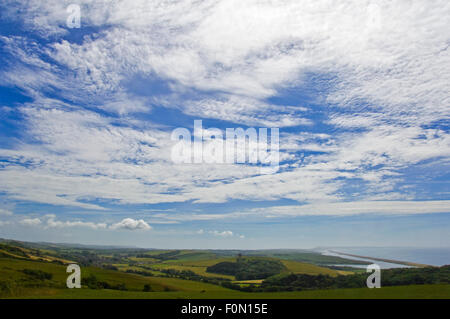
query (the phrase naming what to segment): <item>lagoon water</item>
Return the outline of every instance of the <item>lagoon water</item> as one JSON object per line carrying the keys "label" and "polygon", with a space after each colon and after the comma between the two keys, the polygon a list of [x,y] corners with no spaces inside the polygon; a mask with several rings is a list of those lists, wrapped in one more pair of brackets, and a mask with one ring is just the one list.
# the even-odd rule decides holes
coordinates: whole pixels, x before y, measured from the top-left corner
{"label": "lagoon water", "polygon": [[[334,247],[328,249],[346,253],[371,257],[389,259],[401,261],[405,261],[431,265],[436,266],[450,265],[450,248],[427,248],[393,247]],[[382,262],[380,261],[372,261],[378,264],[383,268],[388,268],[407,267],[407,266]],[[342,255],[332,253],[327,250],[323,250],[321,253],[331,255],[337,255],[348,259],[367,260],[369,259],[363,259]]]}

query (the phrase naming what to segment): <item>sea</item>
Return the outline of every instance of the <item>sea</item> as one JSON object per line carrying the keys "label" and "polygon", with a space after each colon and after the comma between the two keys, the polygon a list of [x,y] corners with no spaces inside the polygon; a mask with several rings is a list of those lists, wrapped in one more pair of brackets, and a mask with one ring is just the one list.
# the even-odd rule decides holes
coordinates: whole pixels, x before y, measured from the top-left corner
{"label": "sea", "polygon": [[[378,264],[382,268],[406,268],[410,266],[371,260],[367,258],[359,258],[343,255],[335,252],[346,253],[363,256],[401,261],[405,261],[436,266],[450,265],[450,248],[424,248],[402,247],[328,247],[325,249],[321,249],[320,252],[325,255],[339,256],[347,259],[360,260]],[[346,266],[359,267],[354,265],[344,265]],[[362,268],[366,266],[358,266]]]}

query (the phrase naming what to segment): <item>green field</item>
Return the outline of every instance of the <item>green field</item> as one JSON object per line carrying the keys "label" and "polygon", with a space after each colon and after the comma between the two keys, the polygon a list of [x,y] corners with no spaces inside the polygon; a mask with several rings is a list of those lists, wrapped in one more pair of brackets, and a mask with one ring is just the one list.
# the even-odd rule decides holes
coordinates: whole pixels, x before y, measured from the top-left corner
{"label": "green field", "polygon": [[289,260],[282,260],[282,263],[287,267],[288,271],[293,273],[300,274],[305,274],[316,275],[323,274],[332,276],[336,276],[339,274],[349,274],[353,272],[350,272],[340,271],[327,268],[311,264]]}
{"label": "green field", "polygon": [[[126,285],[127,289],[134,291],[142,291],[145,284],[149,284],[154,292],[160,292],[168,290],[172,291],[189,292],[220,292],[230,290],[219,286],[205,283],[174,278],[156,277],[149,277],[93,267],[82,267],[82,276],[87,277],[92,274],[96,276],[98,280],[105,281],[113,285],[122,283]],[[0,258],[0,277],[2,281],[10,281],[21,284],[18,288],[13,289],[13,295],[21,294],[32,286],[37,284],[28,278],[21,270],[28,269],[39,270],[53,274],[53,279],[39,283],[42,288],[42,292],[58,290],[63,287],[62,291],[68,290],[65,286],[67,275],[65,266],[51,263],[5,258]],[[88,293],[89,289],[74,289],[81,292],[74,293]],[[95,290],[96,294],[107,290]],[[16,294],[15,290],[19,291]]]}
{"label": "green field", "polygon": [[378,289],[359,288],[355,289],[319,290],[295,292],[259,293],[246,293],[229,290],[205,292],[151,292],[147,293],[141,292],[129,292],[110,290],[103,290],[99,291],[87,289],[34,289],[24,290],[22,295],[15,298],[34,298],[89,299],[108,299],[112,298],[123,299],[223,299],[450,299],[450,285],[415,285],[413,286],[386,287]]}
{"label": "green field", "polygon": [[[407,282],[407,286],[397,284],[379,289],[357,288],[345,288],[335,289],[335,285],[323,290],[323,286],[269,286],[273,280],[281,284],[284,277],[306,279],[311,278],[327,278],[333,280],[351,279],[354,272],[332,269],[322,264],[325,260],[318,254],[294,251],[292,257],[285,250],[278,253],[286,258],[274,257],[275,253],[271,250],[266,257],[254,251],[248,252],[248,256],[243,256],[241,252],[234,255],[230,252],[218,251],[176,250],[108,249],[38,244],[18,242],[0,242],[0,298],[139,298],[158,299],[162,298],[205,299],[223,299],[333,298],[450,298],[449,272],[450,268],[426,268],[390,274],[390,280],[418,280],[423,282]],[[206,268],[220,264],[239,263],[247,273],[258,263],[266,271],[270,264],[277,263],[281,265],[276,276],[248,278],[248,280],[236,280],[235,276],[208,272]],[[82,289],[66,289],[66,268],[68,263],[76,263],[81,266]],[[306,256],[310,259],[317,259],[318,264],[296,261]],[[253,266],[247,267],[246,261],[251,261]]]}
{"label": "green field", "polygon": [[[221,262],[232,262],[236,261],[236,257],[228,257],[226,258],[218,258],[203,260],[190,261],[184,260],[168,261],[164,263],[152,264],[152,268],[161,269],[190,270],[200,275],[208,277],[220,277],[235,280],[234,276],[210,273],[206,272],[206,268]],[[315,275],[322,274],[327,274],[332,276],[336,276],[339,274],[347,274],[352,272],[339,271],[324,267],[306,263],[289,260],[281,260],[287,269],[286,272]],[[261,257],[253,257],[257,259]]]}

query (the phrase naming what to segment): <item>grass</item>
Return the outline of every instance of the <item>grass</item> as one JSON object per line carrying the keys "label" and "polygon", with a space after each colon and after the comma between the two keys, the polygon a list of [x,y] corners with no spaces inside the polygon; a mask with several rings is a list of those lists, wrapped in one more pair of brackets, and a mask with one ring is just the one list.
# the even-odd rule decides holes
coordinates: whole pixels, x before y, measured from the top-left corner
{"label": "grass", "polygon": [[173,269],[181,271],[182,270],[189,270],[199,275],[212,278],[212,277],[229,279],[231,280],[235,280],[234,276],[225,275],[221,274],[217,274],[206,272],[207,267],[214,265],[220,262],[227,261],[236,261],[236,258],[233,257],[227,258],[201,259],[199,260],[197,255],[194,259],[192,255],[188,255],[191,257],[188,259],[173,260],[162,263],[155,264],[151,265],[152,268],[157,269]]}
{"label": "grass", "polygon": [[150,258],[134,257],[128,257],[129,260],[142,263],[145,264],[149,264],[153,263],[158,262],[158,260],[154,258]]}
{"label": "grass", "polygon": [[[206,283],[186,280],[176,278],[154,277],[149,277],[99,268],[95,267],[82,267],[82,278],[95,275],[99,281],[104,281],[114,285],[124,283],[128,290],[142,291],[145,284],[149,284],[154,291],[163,291],[167,290],[185,292],[216,292],[227,291],[230,290],[219,286]],[[51,263],[5,258],[0,258],[0,279],[18,282],[23,282],[29,279],[21,270],[26,269],[41,270],[53,274],[52,280],[44,283],[55,288],[64,288],[68,274],[67,275],[65,266]],[[95,290],[99,293],[103,290]]]}
{"label": "grass", "polygon": [[319,275],[320,274],[334,276],[336,276],[340,273],[336,270],[335,270],[311,264],[300,262],[288,260],[281,260],[281,261],[285,266],[287,268],[287,272],[291,272],[297,274]]}
{"label": "grass", "polygon": [[[236,262],[236,257],[226,257],[224,258],[218,258],[202,260],[194,260],[190,261],[184,260],[174,260],[151,265],[152,268],[157,269],[189,270],[199,275],[207,277],[215,277],[226,278],[231,280],[235,280],[234,276],[210,273],[206,272],[207,267],[214,265],[221,262]],[[321,274],[333,276],[336,276],[340,274],[352,274],[352,272],[335,270],[311,264],[289,260],[281,260],[281,261],[287,269],[286,272],[298,274],[303,274],[316,275]],[[254,258],[268,258],[266,257],[251,257]]]}
{"label": "grass", "polygon": [[230,262],[234,262],[236,261],[236,257],[227,257],[223,258],[206,259],[198,260],[192,260],[190,261],[180,260],[168,262],[170,264],[176,264],[190,266],[199,266],[208,267],[216,264],[220,262],[224,262],[226,261]]}
{"label": "grass", "polygon": [[185,250],[180,252],[180,254],[176,256],[176,260],[179,261],[184,262],[189,261],[187,262],[193,261],[206,260],[211,259],[215,259],[218,257],[214,254],[209,252]]}
{"label": "grass", "polygon": [[229,290],[204,292],[193,291],[185,292],[137,292],[106,290],[74,289],[27,289],[20,298],[34,298],[89,299],[112,299],[116,298],[121,299],[225,299],[450,299],[450,285],[413,285],[411,286],[385,287],[378,289],[359,288],[355,289],[321,290],[292,292],[260,293],[247,293]]}
{"label": "grass", "polygon": [[[117,287],[121,284],[125,284],[127,290],[89,289],[85,286],[81,289],[69,289],[65,287],[67,277],[66,266],[60,263],[69,261],[65,257],[71,258],[71,254],[63,254],[59,255],[55,252],[4,245],[0,246],[0,290],[3,297],[22,298],[141,298],[160,299],[165,298],[200,299],[271,299],[284,298],[288,299],[329,298],[405,298],[409,299],[420,298],[441,298],[450,299],[450,285],[416,285],[393,287],[384,287],[380,289],[360,288],[356,289],[314,290],[291,292],[248,293],[230,289],[204,282],[165,277],[157,270],[149,271],[149,267],[164,269],[189,270],[206,277],[220,277],[235,280],[233,276],[206,273],[206,268],[221,262],[235,262],[237,257],[225,257],[217,258],[217,255],[209,251],[181,250],[170,256],[170,260],[162,260],[156,255],[168,253],[165,251],[147,251],[146,255],[154,258],[133,257],[132,253],[122,254],[116,265],[121,271],[111,270],[91,266],[82,267],[82,279],[94,274],[99,282],[107,282],[110,286]],[[333,276],[351,273],[346,270],[337,270],[289,259],[279,259],[286,268],[285,272],[290,273],[315,275],[322,274]],[[24,269],[39,270],[53,275],[53,277],[34,277],[23,272]],[[142,270],[154,273],[153,277],[123,272],[127,270]],[[242,286],[261,284],[261,279],[236,282]],[[144,285],[150,285],[153,292],[143,292]],[[104,256],[108,257],[114,256],[105,251]],[[255,256],[250,258],[274,258]]]}
{"label": "grass", "polygon": [[206,272],[207,267],[205,266],[194,266],[183,264],[158,264],[153,266],[154,269],[174,269],[180,271],[184,270],[188,270],[193,272],[204,277],[215,278],[223,278],[232,280],[236,280],[234,276],[225,275]]}
{"label": "grass", "polygon": [[36,255],[36,250],[25,248],[18,246],[11,246],[3,244],[0,244],[0,256],[9,257],[19,259],[27,259],[50,262],[55,261],[61,262],[67,264],[73,262],[65,259],[58,258],[48,255],[43,254],[45,251],[39,251],[40,255]]}
{"label": "grass", "polygon": [[[98,280],[114,284],[125,283],[128,291],[111,290],[107,289],[93,290],[85,288],[79,289],[69,289],[64,287],[67,276],[66,267],[55,263],[9,258],[0,258],[0,279],[25,283],[30,281],[29,277],[21,271],[25,269],[31,269],[44,271],[53,274],[53,278],[40,287],[29,287],[25,285],[17,288],[10,297],[18,298],[119,298],[170,299],[174,298],[191,299],[273,299],[284,298],[288,299],[345,298],[403,298],[407,299],[422,298],[450,298],[450,285],[417,285],[393,287],[385,287],[378,289],[359,288],[355,289],[317,290],[293,292],[248,293],[232,290],[219,286],[205,283],[174,278],[158,277],[149,277],[93,267],[82,267],[82,276],[88,276],[94,274]],[[325,270],[328,272],[333,270],[308,264],[289,261],[282,261],[290,271],[314,274]],[[189,262],[192,268],[201,268],[225,260],[234,260],[234,258],[222,258],[220,259]],[[153,292],[142,292],[145,283],[151,285]]]}
{"label": "grass", "polygon": [[3,280],[20,280],[25,279],[28,277],[19,270],[28,269],[39,270],[51,273],[53,274],[53,280],[61,282],[65,284],[66,279],[68,275],[66,272],[66,267],[61,265],[52,263],[36,261],[26,260],[7,258],[0,258],[0,278]]}
{"label": "grass", "polygon": [[284,250],[261,250],[263,251],[246,252],[245,255],[248,256],[260,256],[271,257],[279,259],[290,260],[321,265],[347,264],[368,264],[368,262],[350,259],[334,256],[323,255],[319,253],[315,252],[303,252]]}

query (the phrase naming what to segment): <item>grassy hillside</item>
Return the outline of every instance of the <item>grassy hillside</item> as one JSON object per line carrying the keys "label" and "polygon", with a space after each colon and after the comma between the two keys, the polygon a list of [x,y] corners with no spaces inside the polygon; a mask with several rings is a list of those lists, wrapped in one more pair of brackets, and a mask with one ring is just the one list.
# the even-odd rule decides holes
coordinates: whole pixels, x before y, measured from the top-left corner
{"label": "grassy hillside", "polygon": [[[325,278],[329,281],[351,280],[352,276],[338,276],[352,274],[352,272],[333,269],[316,264],[299,261],[296,259],[315,258],[315,263],[325,261],[320,255],[302,251],[251,251],[245,256],[240,252],[234,255],[227,251],[177,250],[153,250],[133,248],[93,248],[54,244],[34,244],[0,240],[0,298],[253,298],[257,299],[264,298],[450,298],[448,281],[435,279],[447,278],[446,267],[395,270],[384,272],[384,284],[391,282],[397,286],[371,290],[367,288],[343,289],[347,287],[361,287],[365,285],[353,286],[337,286],[341,289],[333,290],[336,286],[327,286],[329,290],[308,290],[324,288],[321,286],[315,287],[292,285],[294,289],[280,282],[273,287],[267,286],[260,277],[237,281],[234,275],[221,274],[206,272],[207,268],[222,263],[237,263],[239,259],[248,261],[249,267],[245,267],[245,271],[263,270],[271,264],[281,265],[278,276],[297,277]],[[82,268],[82,289],[66,289],[66,268],[68,263],[78,263]],[[360,274],[364,283],[366,274]]]}
{"label": "grassy hillside", "polygon": [[98,291],[86,289],[43,289],[35,290],[31,289],[24,291],[20,298],[58,298],[75,299],[79,298],[88,299],[115,299],[177,299],[181,298],[186,299],[286,299],[450,299],[450,285],[416,285],[414,286],[386,287],[379,289],[358,288],[354,289],[321,290],[293,292],[259,293],[247,293],[229,290],[209,292],[149,292],[151,293],[108,290],[104,290]]}
{"label": "grassy hillside", "polygon": [[[36,293],[48,291],[67,290],[66,285],[66,279],[68,275],[65,266],[53,263],[37,261],[6,258],[0,258],[0,285],[8,285],[11,296],[19,296],[23,295],[25,291],[35,291]],[[154,277],[148,277],[135,274],[130,274],[117,271],[104,269],[96,267],[82,267],[82,278],[87,278],[93,274],[100,281],[106,282],[112,285],[124,284],[129,291],[143,291],[145,284],[150,285],[153,291],[157,292],[168,291],[193,292],[217,292],[228,291],[228,289],[215,285],[194,281],[190,281],[176,278]],[[36,271],[41,271],[52,275],[52,279],[48,280],[39,280],[28,275],[23,272],[26,268]],[[81,289],[74,294],[89,294],[88,289]],[[95,294],[101,294],[103,290],[95,290]]]}

